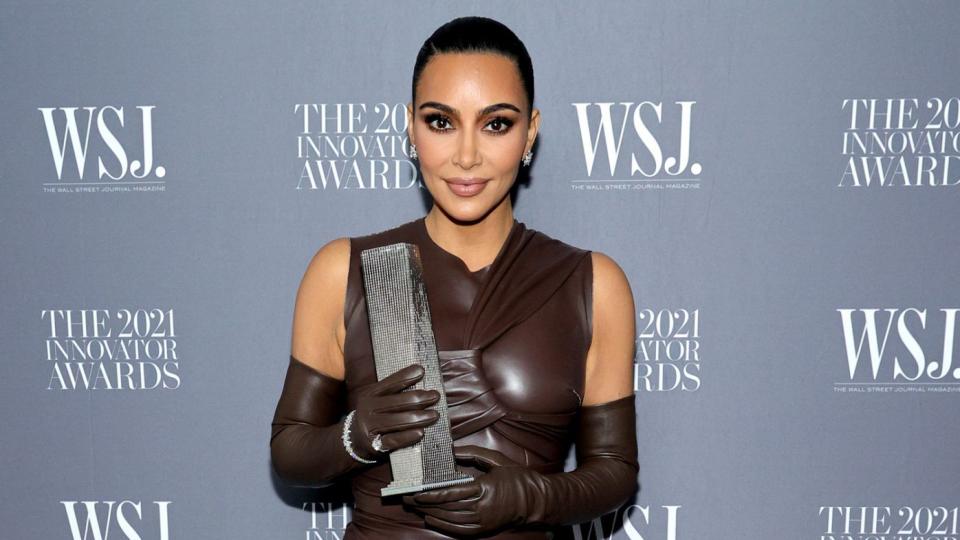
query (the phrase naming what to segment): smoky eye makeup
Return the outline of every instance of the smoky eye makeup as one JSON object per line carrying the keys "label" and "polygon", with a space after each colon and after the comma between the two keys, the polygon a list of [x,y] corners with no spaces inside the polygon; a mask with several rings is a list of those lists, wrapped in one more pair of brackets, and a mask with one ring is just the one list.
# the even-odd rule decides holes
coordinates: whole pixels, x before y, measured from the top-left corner
{"label": "smoky eye makeup", "polygon": [[491,130],[491,133],[498,135],[506,134],[512,127],[515,122],[509,118],[502,116],[496,116],[486,123],[484,127],[491,125],[497,125],[499,129]]}
{"label": "smoky eye makeup", "polygon": [[449,126],[450,122],[448,117],[446,115],[438,113],[429,113],[423,116],[424,121],[429,129],[436,132],[444,132],[449,130],[449,127],[443,128],[435,127],[433,123],[439,121]]}
{"label": "smoky eye makeup", "polygon": [[[424,121],[429,129],[435,132],[441,133],[446,132],[451,130],[451,121],[447,115],[440,113],[428,113],[423,116]],[[484,124],[484,130],[494,135],[501,135],[507,133],[511,129],[515,121],[507,117],[498,115],[491,118]],[[439,124],[448,127],[436,127],[435,122]],[[485,129],[489,126],[495,126],[495,129]]]}

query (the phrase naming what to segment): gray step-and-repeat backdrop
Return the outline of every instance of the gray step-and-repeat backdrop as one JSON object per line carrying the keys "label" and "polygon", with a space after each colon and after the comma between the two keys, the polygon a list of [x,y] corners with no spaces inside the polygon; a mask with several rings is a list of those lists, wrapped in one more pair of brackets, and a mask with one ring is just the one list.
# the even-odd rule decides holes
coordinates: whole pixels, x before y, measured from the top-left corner
{"label": "gray step-and-repeat backdrop", "polygon": [[407,153],[404,112],[416,50],[437,26],[460,15],[486,15],[505,22],[525,41],[533,59],[543,124],[533,167],[516,200],[517,219],[567,243],[608,254],[626,270],[636,297],[637,347],[635,370],[641,489],[620,511],[582,526],[583,538],[646,539],[942,540],[960,538],[960,437],[956,415],[960,404],[958,204],[960,195],[960,81],[956,52],[960,5],[950,2],[651,1],[647,2],[6,2],[0,7],[0,74],[2,78],[0,194],[0,401],[2,405],[0,537],[14,539],[324,539],[340,537],[352,513],[347,493],[286,488],[270,471],[269,426],[286,369],[295,291],[310,256],[329,239],[377,232],[425,214],[429,206]]}

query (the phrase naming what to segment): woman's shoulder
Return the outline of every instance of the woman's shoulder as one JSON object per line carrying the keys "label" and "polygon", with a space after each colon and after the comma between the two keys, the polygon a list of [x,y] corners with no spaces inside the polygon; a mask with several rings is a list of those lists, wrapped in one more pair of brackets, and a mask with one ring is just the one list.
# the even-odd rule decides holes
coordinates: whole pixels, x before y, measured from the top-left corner
{"label": "woman's shoulder", "polygon": [[521,221],[520,223],[523,228],[523,233],[526,238],[527,249],[532,257],[547,264],[551,261],[573,260],[578,262],[576,267],[589,269],[591,265],[591,257],[587,256],[591,254],[592,250],[572,243],[538,229],[532,228]]}
{"label": "woman's shoulder", "polygon": [[597,251],[591,251],[591,261],[594,283],[594,289],[600,291],[602,297],[605,291],[607,297],[615,297],[619,295],[630,294],[630,286],[626,273],[620,265],[615,259],[603,252]]}
{"label": "woman's shoulder", "polygon": [[[579,260],[579,266],[592,275],[594,280],[598,278],[608,281],[611,270],[620,268],[616,262],[607,254],[590,248],[584,245],[570,242],[551,235],[539,230],[528,228],[527,229],[532,236],[537,245],[537,251],[551,254],[554,257],[571,257]],[[595,274],[599,272],[599,277]]]}
{"label": "woman's shoulder", "polygon": [[583,257],[582,264],[589,268],[595,288],[601,297],[611,298],[630,291],[630,286],[625,272],[617,261],[607,253],[565,241],[539,230],[527,227],[529,231],[543,248],[559,253]]}
{"label": "woman's shoulder", "polygon": [[341,236],[328,241],[316,249],[307,265],[304,275],[304,281],[316,282],[320,284],[333,285],[339,283],[345,285],[351,262],[351,254],[360,250],[395,241],[409,231],[410,225],[415,222],[411,221],[384,230],[352,236]]}
{"label": "woman's shoulder", "polygon": [[341,236],[328,241],[319,247],[314,253],[307,265],[303,281],[310,281],[325,284],[338,281],[338,277],[345,278],[349,265],[351,246],[351,237]]}
{"label": "woman's shoulder", "polygon": [[383,230],[352,236],[341,236],[328,241],[317,249],[308,264],[304,274],[302,288],[306,288],[308,293],[314,291],[313,297],[321,297],[342,299],[346,291],[352,267],[359,265],[359,253],[363,250],[409,239],[416,221],[414,220]]}

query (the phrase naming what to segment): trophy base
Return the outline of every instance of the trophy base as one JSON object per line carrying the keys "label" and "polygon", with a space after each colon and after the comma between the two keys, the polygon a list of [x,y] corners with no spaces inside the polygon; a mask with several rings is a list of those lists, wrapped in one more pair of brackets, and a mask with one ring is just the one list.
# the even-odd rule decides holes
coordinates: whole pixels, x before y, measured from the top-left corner
{"label": "trophy base", "polygon": [[419,492],[444,487],[468,483],[474,480],[474,477],[463,473],[458,474],[464,475],[446,480],[424,484],[413,481],[394,481],[385,487],[381,489],[381,496],[383,497],[400,494]]}

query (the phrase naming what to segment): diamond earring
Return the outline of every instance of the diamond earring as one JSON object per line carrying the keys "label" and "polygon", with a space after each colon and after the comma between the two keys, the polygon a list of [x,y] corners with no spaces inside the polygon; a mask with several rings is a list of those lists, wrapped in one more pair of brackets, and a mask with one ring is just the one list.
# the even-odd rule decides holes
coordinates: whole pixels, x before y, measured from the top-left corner
{"label": "diamond earring", "polygon": [[415,145],[411,143],[410,146],[410,150],[409,155],[411,159],[418,159],[418,156]]}
{"label": "diamond earring", "polygon": [[533,157],[532,151],[528,151],[523,157],[522,162],[524,166],[530,166],[532,159],[532,155]]}

